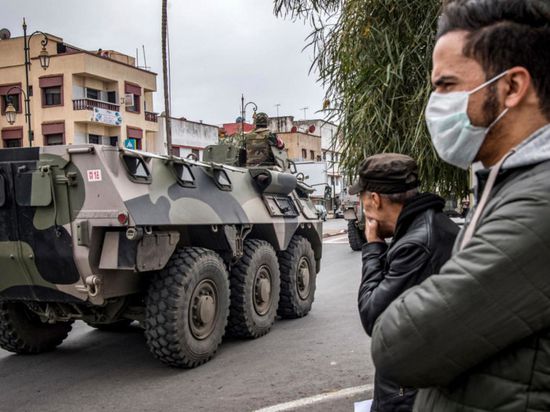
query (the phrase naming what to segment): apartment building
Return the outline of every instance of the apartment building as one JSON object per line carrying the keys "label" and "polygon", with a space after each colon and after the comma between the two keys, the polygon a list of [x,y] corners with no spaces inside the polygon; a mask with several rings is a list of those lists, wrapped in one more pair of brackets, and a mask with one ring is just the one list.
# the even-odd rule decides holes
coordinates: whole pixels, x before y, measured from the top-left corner
{"label": "apartment building", "polygon": [[[43,35],[34,35],[30,41],[29,95],[32,131],[34,135],[33,146],[89,143],[130,146],[137,149],[154,151],[158,124],[157,114],[153,111],[153,94],[156,90],[156,74],[136,67],[134,58],[111,50],[88,51],[66,44],[61,37],[47,34],[48,41],[45,48],[50,58],[47,70],[40,67],[39,56],[42,50]],[[29,145],[28,126],[25,121],[25,94],[26,90],[24,42],[23,36],[0,40],[0,147],[20,147]],[[10,100],[16,111],[16,121],[11,125],[4,114]]]}

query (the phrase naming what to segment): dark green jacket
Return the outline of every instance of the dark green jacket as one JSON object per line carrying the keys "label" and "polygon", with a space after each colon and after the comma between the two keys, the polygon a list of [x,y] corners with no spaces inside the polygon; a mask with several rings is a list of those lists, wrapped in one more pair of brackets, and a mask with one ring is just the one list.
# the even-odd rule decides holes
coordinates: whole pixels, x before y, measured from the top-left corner
{"label": "dark green jacket", "polygon": [[[472,239],[464,249],[455,253],[438,275],[434,275],[397,298],[379,318],[373,330],[372,352],[375,365],[384,375],[406,386],[425,388],[419,391],[414,410],[421,412],[475,412],[550,411],[550,160],[544,160],[543,153],[550,159],[550,136],[546,127],[547,147],[535,144],[538,163],[519,162],[521,166],[502,170]],[[460,243],[462,232],[456,242]]]}

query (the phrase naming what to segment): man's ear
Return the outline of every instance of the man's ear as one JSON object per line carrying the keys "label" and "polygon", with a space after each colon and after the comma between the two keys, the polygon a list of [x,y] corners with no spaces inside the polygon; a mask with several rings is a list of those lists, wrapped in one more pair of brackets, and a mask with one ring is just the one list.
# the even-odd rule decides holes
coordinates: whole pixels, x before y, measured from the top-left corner
{"label": "man's ear", "polygon": [[504,77],[506,86],[504,91],[505,95],[504,106],[508,108],[512,108],[517,106],[527,98],[533,98],[537,99],[537,102],[530,102],[533,103],[538,104],[538,99],[533,87],[532,79],[528,70],[521,66],[517,66],[508,70],[508,74]]}
{"label": "man's ear", "polygon": [[380,209],[382,205],[382,200],[379,194],[374,192],[372,192],[371,195],[371,199],[375,208],[378,209]]}

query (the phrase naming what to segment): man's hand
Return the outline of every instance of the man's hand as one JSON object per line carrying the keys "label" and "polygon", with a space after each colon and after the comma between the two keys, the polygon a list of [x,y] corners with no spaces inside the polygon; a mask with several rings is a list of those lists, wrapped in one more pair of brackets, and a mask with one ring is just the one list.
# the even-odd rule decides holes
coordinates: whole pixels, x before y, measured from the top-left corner
{"label": "man's hand", "polygon": [[384,241],[381,237],[379,233],[379,224],[377,220],[371,219],[366,218],[365,232],[366,238],[369,243],[376,242],[380,242],[384,243]]}

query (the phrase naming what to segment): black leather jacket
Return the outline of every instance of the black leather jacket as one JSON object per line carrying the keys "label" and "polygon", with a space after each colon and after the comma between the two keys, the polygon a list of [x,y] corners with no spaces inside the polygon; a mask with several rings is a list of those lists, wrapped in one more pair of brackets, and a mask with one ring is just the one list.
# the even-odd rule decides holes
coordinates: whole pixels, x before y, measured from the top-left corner
{"label": "black leather jacket", "polygon": [[[378,242],[364,244],[362,250],[362,277],[358,299],[358,304],[361,321],[366,332],[371,335],[375,321],[394,299],[407,289],[420,283],[433,273],[437,273],[443,264],[450,258],[453,245],[458,232],[458,226],[443,213],[444,200],[438,196],[428,193],[422,193],[406,202],[399,216],[394,236],[390,245]],[[376,373],[375,378],[374,399],[372,411],[377,412],[403,412],[412,411],[416,389],[402,387],[397,383],[388,380]]]}

